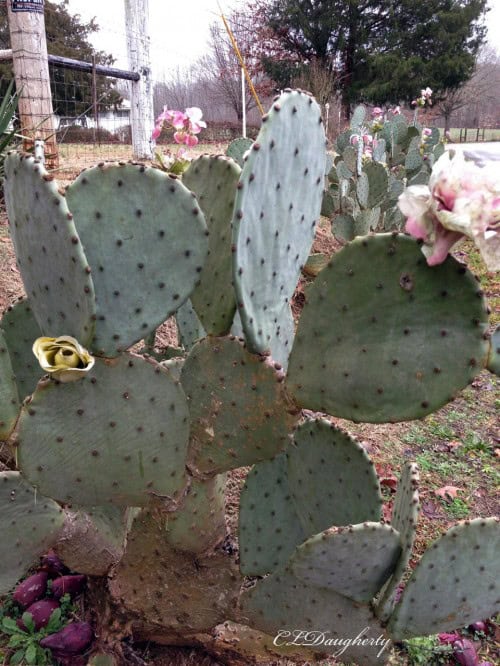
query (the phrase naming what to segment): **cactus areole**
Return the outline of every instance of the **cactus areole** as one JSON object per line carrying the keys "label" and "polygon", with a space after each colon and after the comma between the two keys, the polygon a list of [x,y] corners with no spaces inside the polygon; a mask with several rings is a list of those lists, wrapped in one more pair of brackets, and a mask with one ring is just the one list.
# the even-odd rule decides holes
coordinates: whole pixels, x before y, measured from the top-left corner
{"label": "cactus areole", "polygon": [[[6,595],[48,549],[81,578],[101,576],[101,608],[97,628],[77,621],[43,644],[65,654],[85,649],[95,634],[200,646],[230,664],[267,663],[281,658],[312,663],[332,654],[340,662],[374,666],[387,662],[392,640],[449,630],[480,620],[498,611],[500,532],[497,519],[477,519],[453,527],[425,553],[399,599],[397,593],[411,557],[419,509],[418,468],[411,462],[402,471],[391,524],[383,520],[381,487],[372,461],[359,443],[332,423],[329,414],[354,421],[387,422],[422,418],[450,400],[484,368],[498,373],[498,334],[490,343],[486,303],[474,277],[452,257],[436,268],[427,266],[416,241],[399,233],[360,236],[344,247],[316,275],[299,318],[290,307],[301,269],[307,260],[321,209],[325,177],[325,138],[319,106],[308,93],[286,90],[274,101],[255,142],[237,164],[228,157],[202,157],[192,163],[183,180],[140,164],[102,164],[83,172],[65,192],[32,156],[12,152],[6,158],[4,187],[10,230],[27,295],[6,311],[0,325],[0,434],[13,448],[12,469],[0,472],[0,593]],[[341,192],[343,224],[354,234],[367,230],[402,190],[381,164],[405,153],[408,171],[420,168],[413,129],[395,119],[378,147],[376,162],[359,166],[357,150],[349,138],[358,126],[338,138],[341,156],[328,176],[339,185],[352,177],[354,188]],[[154,330],[173,314],[178,319],[180,345],[162,354],[154,349]],[[247,468],[237,517],[232,506],[230,530],[223,500],[237,468]],[[38,591],[30,579],[20,590],[22,604],[37,602]],[[300,630],[324,637],[311,644],[293,640]]]}

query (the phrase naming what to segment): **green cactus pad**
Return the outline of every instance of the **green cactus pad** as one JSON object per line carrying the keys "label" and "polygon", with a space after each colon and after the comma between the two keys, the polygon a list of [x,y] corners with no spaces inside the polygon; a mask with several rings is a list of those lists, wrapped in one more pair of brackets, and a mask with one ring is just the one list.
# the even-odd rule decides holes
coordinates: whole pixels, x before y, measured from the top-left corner
{"label": "green cactus pad", "polygon": [[96,353],[113,356],[145,337],[172,314],[187,298],[197,282],[206,257],[208,238],[203,214],[189,190],[178,180],[159,170],[131,164],[104,164],[83,172],[67,190],[67,199],[91,267],[96,291],[97,309],[96,330],[92,348]]}
{"label": "green cactus pad", "polygon": [[[241,598],[241,612],[242,620],[254,628],[276,637],[284,643],[305,638],[306,632],[311,632],[308,642],[301,641],[316,652],[334,654],[339,663],[351,664],[353,662],[367,666],[379,666],[385,664],[390,652],[390,641],[386,636],[383,628],[367,606],[359,604],[333,591],[302,583],[286,569],[270,575],[242,593]],[[350,644],[346,643],[347,638],[353,639]]]}
{"label": "green cactus pad", "polygon": [[193,307],[190,298],[177,310],[175,315],[179,336],[180,343],[188,352],[198,340],[206,337],[206,332]]}
{"label": "green cactus pad", "polygon": [[356,192],[359,203],[364,208],[368,208],[368,202],[370,194],[370,182],[368,176],[364,170],[359,176],[356,182]]}
{"label": "green cactus pad", "polygon": [[323,195],[321,211],[321,215],[325,217],[331,218],[335,212],[335,199],[333,195],[328,191],[324,191]]}
{"label": "green cactus pad", "polygon": [[500,376],[500,326],[497,327],[491,337],[490,344],[490,348],[488,357],[487,368],[489,371],[498,376]]}
{"label": "green cactus pad", "polygon": [[345,433],[326,420],[305,421],[294,433],[294,444],[287,448],[288,468],[288,479],[295,508],[307,535],[316,534],[332,526],[340,526],[360,523],[366,521],[376,522],[381,520],[382,501],[378,478],[373,464],[361,445]]}
{"label": "green cactus pad", "polygon": [[221,474],[206,480],[193,479],[179,508],[174,512],[167,514],[166,528],[166,540],[175,549],[198,554],[212,549],[223,541],[226,535],[225,506],[224,501],[226,474]]}
{"label": "green cactus pad", "polygon": [[350,214],[343,214],[341,215],[336,215],[332,221],[332,234],[338,239],[347,242],[353,240],[355,236],[355,222],[354,217]]}
{"label": "green cactus pad", "polygon": [[239,533],[240,570],[245,575],[264,575],[273,571],[286,563],[296,547],[306,539],[307,535],[302,528],[293,504],[287,474],[287,464],[285,455],[281,454],[269,461],[261,462],[254,466],[247,476],[240,498]]}
{"label": "green cactus pad", "polygon": [[393,638],[397,640],[452,630],[489,617],[498,612],[500,601],[498,585],[500,578],[500,522],[498,518],[478,519],[461,523],[451,528],[426,551],[410,578],[389,622],[388,628]]}
{"label": "green cactus pad", "polygon": [[342,157],[345,164],[350,171],[351,175],[356,171],[357,167],[357,150],[351,145],[346,147],[342,154]]}
{"label": "green cactus pad", "polygon": [[344,161],[339,161],[336,166],[336,172],[339,179],[344,179],[348,180],[354,176],[355,169],[351,170]]}
{"label": "green cactus pad", "polygon": [[350,126],[351,130],[356,130],[360,129],[364,122],[366,117],[366,107],[363,105],[358,105],[354,110],[352,114],[351,119]]}
{"label": "green cactus pad", "polygon": [[380,204],[380,203],[387,194],[388,184],[388,175],[386,167],[376,162],[370,162],[364,166],[364,172],[368,178],[369,186],[369,193],[367,199],[367,207],[372,208]]}
{"label": "green cactus pad", "polygon": [[414,150],[407,153],[405,161],[405,169],[408,171],[418,171],[422,167],[423,163],[422,157],[419,151]]}
{"label": "green cactus pad", "polygon": [[375,144],[373,148],[373,160],[380,162],[386,162],[386,143],[385,139],[378,139]]}
{"label": "green cactus pad", "polygon": [[289,304],[299,278],[301,268],[306,262],[314,237],[316,222],[320,214],[323,190],[326,153],[325,148],[325,136],[319,107],[311,96],[294,90],[281,95],[264,118],[261,130],[245,163],[238,186],[233,223],[234,262],[233,266],[234,284],[245,337],[250,350],[259,353],[269,352],[275,358],[277,345],[281,349],[283,342],[278,338],[289,322]]}
{"label": "green cactus pad", "polygon": [[20,406],[16,381],[6,340],[2,330],[0,328],[0,440],[5,440],[8,438],[15,426],[20,409]]}
{"label": "green cactus pad", "polygon": [[59,192],[57,184],[40,163],[32,157],[11,152],[5,160],[5,175],[4,190],[11,235],[20,271],[33,313],[44,335],[54,337],[65,335],[73,336],[86,347],[92,338],[94,327],[95,307],[94,288],[89,266],[64,196]]}
{"label": "green cactus pad", "polygon": [[277,370],[265,358],[250,354],[236,338],[208,338],[195,345],[186,360],[182,371],[181,382],[187,396],[191,418],[189,465],[201,473],[212,474],[247,465],[272,457],[286,446],[289,433],[297,418],[289,412],[291,406],[283,387],[283,373]]}
{"label": "green cactus pad", "polygon": [[298,547],[290,559],[290,567],[296,577],[305,583],[334,591],[360,603],[367,603],[374,597],[391,574],[401,551],[401,542],[399,534],[393,527],[376,522],[368,522],[347,527],[334,527],[312,537]]}
{"label": "green cactus pad", "polygon": [[232,160],[223,156],[214,156],[204,155],[193,161],[183,176],[183,183],[194,192],[205,217],[209,232],[209,247],[207,260],[199,277],[199,282],[190,296],[193,306],[208,334],[215,335],[223,335],[230,330],[236,307],[235,295],[231,286],[232,280],[232,237],[231,224],[237,183],[241,172],[240,167]]}
{"label": "green cactus pad", "polygon": [[253,143],[251,139],[243,137],[238,137],[231,142],[228,147],[226,151],[226,155],[231,158],[241,167],[243,167],[244,161],[244,156],[246,152],[250,149]]}
{"label": "green cactus pad", "polygon": [[325,268],[329,261],[328,255],[320,253],[315,253],[310,255],[303,269],[303,273],[311,277],[315,277]]}
{"label": "green cactus pad", "polygon": [[32,347],[35,340],[42,335],[40,328],[35,318],[29,302],[25,299],[19,299],[16,303],[8,308],[4,313],[0,324],[3,330],[13,369],[20,398],[23,399],[34,391],[39,380],[44,373],[32,351]]}
{"label": "green cactus pad", "polygon": [[18,428],[19,441],[18,458],[20,469],[39,490],[62,502],[91,506],[108,504],[138,506],[147,505],[154,497],[171,498],[179,493],[185,485],[185,464],[189,426],[186,400],[180,387],[155,362],[124,353],[116,359],[105,361],[97,359],[94,367],[85,378],[69,384],[60,384],[50,380],[39,384],[30,403],[23,408]]}
{"label": "green cactus pad", "polygon": [[373,237],[357,239],[338,253],[312,285],[297,330],[287,378],[288,389],[302,407],[357,421],[392,422],[420,418],[442,406],[471,381],[485,364],[489,345],[486,339],[487,313],[483,297],[476,281],[466,268],[450,257],[438,266],[428,267],[417,242],[403,235],[380,234]]}
{"label": "green cactus pad", "polygon": [[402,549],[392,576],[385,587],[376,608],[377,614],[383,621],[387,621],[393,610],[396,602],[396,595],[410,560],[416,533],[419,510],[419,473],[417,464],[407,462],[402,471],[393,505],[391,525],[400,533]]}
{"label": "green cactus pad", "polygon": [[0,571],[0,595],[6,594],[27,570],[55,542],[64,522],[63,510],[54,501],[40,495],[37,490],[24,481],[19,472],[6,471],[0,473],[0,531],[2,538],[0,549],[0,557],[2,564]]}

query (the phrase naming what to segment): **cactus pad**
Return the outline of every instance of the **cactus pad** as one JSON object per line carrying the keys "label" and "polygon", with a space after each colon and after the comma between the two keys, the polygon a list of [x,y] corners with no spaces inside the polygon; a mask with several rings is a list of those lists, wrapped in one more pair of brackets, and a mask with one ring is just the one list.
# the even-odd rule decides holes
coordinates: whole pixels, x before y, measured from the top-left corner
{"label": "cactus pad", "polygon": [[491,616],[499,610],[500,602],[498,585],[500,578],[500,562],[498,556],[500,549],[500,520],[496,518],[480,518],[455,525],[426,551],[410,578],[389,622],[389,629],[393,637],[398,640],[409,637],[448,631]]}
{"label": "cactus pad", "polygon": [[294,433],[294,445],[290,445],[287,450],[288,466],[288,478],[295,507],[307,535],[316,534],[332,526],[340,526],[360,523],[366,521],[377,521],[381,520],[382,501],[378,478],[373,464],[361,445],[326,420],[305,421]]}
{"label": "cactus pad", "polygon": [[70,334],[86,347],[93,335],[95,310],[94,287],[88,263],[64,196],[60,192],[56,183],[40,163],[30,156],[10,153],[5,161],[5,177],[4,190],[11,235],[20,271],[33,313],[44,335],[54,337]]}
{"label": "cactus pad", "polygon": [[308,584],[332,590],[358,602],[367,603],[374,597],[391,574],[401,551],[401,544],[398,532],[391,527],[377,522],[367,522],[362,524],[345,527],[334,527],[312,537],[298,547],[290,559],[290,568],[298,579]]}
{"label": "cactus pad", "polygon": [[400,556],[397,562],[392,576],[384,588],[376,609],[377,614],[384,622],[388,619],[394,608],[397,590],[402,581],[406,568],[409,563],[415,538],[419,511],[419,473],[417,463],[406,463],[404,467],[398,484],[393,506],[391,524],[400,534],[402,547]]}
{"label": "cactus pad", "polygon": [[243,137],[238,137],[231,142],[228,147],[226,151],[226,155],[231,158],[241,167],[243,167],[244,161],[244,156],[246,152],[250,149],[253,143],[251,139]]}
{"label": "cactus pad", "polygon": [[38,494],[36,489],[26,483],[18,472],[0,472],[0,531],[2,538],[0,549],[0,557],[2,564],[0,571],[0,595],[8,593],[17,581],[37,559],[43,553],[55,542],[64,522],[63,510],[53,501]]}
{"label": "cactus pad", "polygon": [[183,176],[183,183],[194,192],[205,217],[209,232],[209,247],[207,260],[199,277],[199,282],[191,295],[191,301],[207,333],[214,335],[223,335],[230,330],[236,307],[235,295],[231,287],[232,279],[232,235],[231,224],[237,183],[241,172],[240,167],[232,160],[220,155],[214,156],[204,155],[193,161]]}
{"label": "cactus pad", "polygon": [[199,339],[206,337],[206,332],[193,307],[190,298],[177,310],[175,315],[179,336],[179,341],[186,351],[189,351]]}
{"label": "cactus pad", "polygon": [[264,575],[275,570],[286,562],[297,546],[304,541],[307,536],[300,524],[294,507],[288,482],[286,458],[283,453],[273,459],[256,464],[248,474],[240,498],[239,531],[240,570],[245,575]]}
{"label": "cactus pad", "polygon": [[262,127],[242,170],[235,203],[233,225],[234,261],[233,266],[234,284],[245,337],[250,350],[254,352],[270,352],[274,358],[276,341],[289,320],[289,305],[302,268],[308,257],[321,207],[323,191],[326,153],[324,129],[318,104],[304,92],[283,92],[264,119]]}
{"label": "cactus pad", "polygon": [[222,474],[202,481],[193,478],[180,507],[174,512],[167,514],[166,531],[167,542],[176,549],[198,554],[207,551],[223,541],[226,535],[224,496],[226,475]]}
{"label": "cactus pad", "polygon": [[417,419],[435,410],[450,400],[456,392],[466,386],[485,365],[489,342],[485,338],[487,315],[483,297],[476,281],[466,268],[450,257],[441,265],[428,268],[416,241],[398,234],[380,234],[373,237],[357,239],[338,253],[312,285],[299,324],[291,356],[287,380],[288,389],[302,407],[331,414],[356,421],[381,422]]}
{"label": "cactus pad", "polygon": [[185,362],[180,380],[187,395],[191,418],[189,465],[201,473],[212,474],[247,465],[272,457],[286,446],[288,434],[295,422],[295,417],[289,411],[291,406],[283,388],[283,374],[270,365],[265,358],[251,355],[236,338],[215,338],[209,337],[194,346]]}
{"label": "cactus pad", "polygon": [[97,313],[95,336],[92,347],[96,353],[113,356],[145,337],[172,314],[188,297],[198,279],[206,257],[208,238],[203,214],[189,190],[179,181],[159,170],[131,164],[125,165],[104,164],[83,172],[67,190],[67,199],[91,267],[96,291]]}
{"label": "cactus pad", "polygon": [[[384,630],[367,606],[358,604],[347,598],[332,591],[303,583],[294,576],[288,568],[260,580],[251,588],[243,592],[241,600],[241,614],[244,621],[251,626],[273,636],[277,636],[285,643],[304,636],[309,631],[309,641],[302,643],[319,652],[333,654],[342,663],[349,664],[355,662],[364,666],[376,666],[385,664],[390,652],[390,640],[385,637]],[[351,644],[346,644],[346,638],[353,639]]]}
{"label": "cactus pad", "polygon": [[33,343],[42,334],[29,303],[26,299],[19,299],[16,303],[7,309],[4,313],[0,324],[3,330],[13,369],[20,398],[23,399],[34,391],[39,380],[44,373],[32,350]]}
{"label": "cactus pad", "polygon": [[491,337],[489,354],[488,356],[487,369],[494,374],[500,377],[500,326],[497,326]]}
{"label": "cactus pad", "polygon": [[16,423],[20,408],[17,386],[5,337],[0,328],[0,440],[4,440],[8,438]]}
{"label": "cactus pad", "polygon": [[111,361],[96,360],[95,366],[86,377],[71,384],[60,384],[50,380],[39,384],[30,403],[23,408],[19,425],[19,465],[26,477],[43,492],[62,502],[96,506],[112,503],[116,505],[144,506],[156,496],[171,498],[182,490],[185,484],[185,464],[189,427],[186,400],[180,387],[157,364],[129,354],[125,354]]}

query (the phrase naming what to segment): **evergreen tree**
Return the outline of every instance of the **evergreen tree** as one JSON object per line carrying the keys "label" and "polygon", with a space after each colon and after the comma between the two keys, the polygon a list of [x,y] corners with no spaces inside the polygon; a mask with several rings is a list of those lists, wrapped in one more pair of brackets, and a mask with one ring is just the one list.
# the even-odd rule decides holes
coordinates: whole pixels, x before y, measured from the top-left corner
{"label": "evergreen tree", "polygon": [[[45,0],[45,22],[48,54],[66,57],[91,63],[94,55],[97,64],[111,66],[114,61],[113,56],[102,51],[95,51],[88,38],[100,28],[93,18],[89,23],[82,22],[80,15],[71,15],[68,10],[68,0],[58,3]],[[92,90],[90,74],[49,65],[54,113],[63,116],[76,117],[92,108]],[[121,103],[122,99],[114,87],[114,80],[98,75],[97,80],[97,94],[100,110],[106,109]],[[0,3],[0,49],[10,49],[10,37],[5,3]],[[3,96],[9,82],[13,77],[12,63],[2,63],[0,67],[1,85],[0,92]]]}
{"label": "evergreen tree", "polygon": [[256,0],[254,11],[258,40],[265,47],[260,51],[263,67],[281,87],[286,86],[312,62],[319,62],[332,76],[341,95],[346,118],[352,103],[363,100],[375,103],[410,101],[421,88],[432,87],[437,100],[441,91],[456,89],[472,75],[477,52],[485,37],[484,17],[487,10],[487,0],[381,0],[271,0],[267,2]]}

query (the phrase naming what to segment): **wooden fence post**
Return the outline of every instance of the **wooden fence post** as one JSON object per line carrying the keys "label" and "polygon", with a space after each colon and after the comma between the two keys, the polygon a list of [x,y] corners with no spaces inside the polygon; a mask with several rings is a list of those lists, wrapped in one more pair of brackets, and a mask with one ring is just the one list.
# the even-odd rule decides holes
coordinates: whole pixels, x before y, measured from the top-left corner
{"label": "wooden fence post", "polygon": [[18,108],[22,133],[29,138],[24,145],[25,150],[32,148],[35,140],[43,140],[45,144],[45,160],[48,168],[58,167],[58,160],[48,63],[44,15],[44,0],[7,0],[9,29],[12,49],[13,66],[17,89],[19,96]]}
{"label": "wooden fence post", "polygon": [[153,92],[153,84],[151,76],[149,22],[149,0],[125,0],[125,13],[127,40],[127,47],[129,62],[129,69],[140,74],[140,79],[131,83],[131,121],[133,153],[135,159],[153,159],[154,141],[150,138],[154,127]]}

